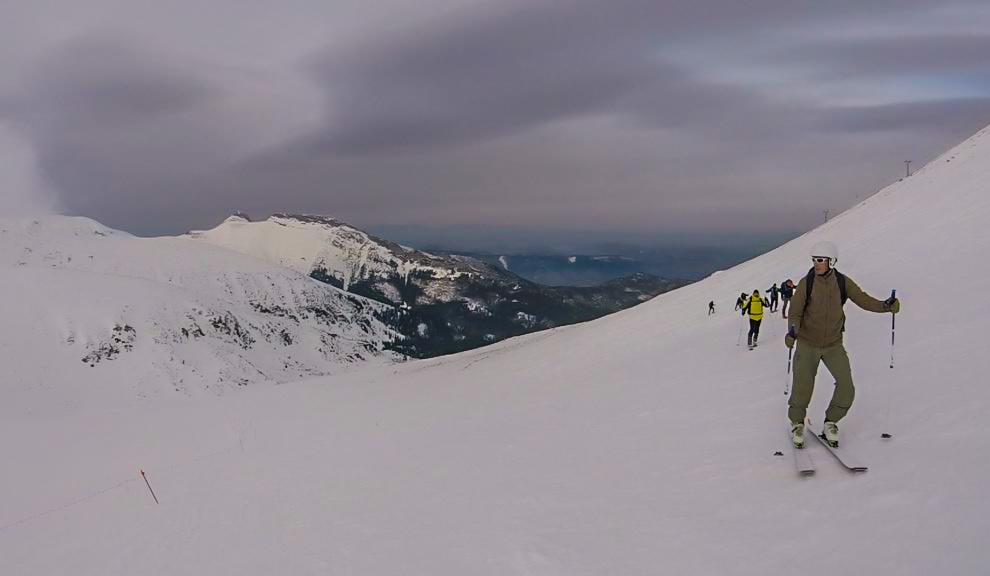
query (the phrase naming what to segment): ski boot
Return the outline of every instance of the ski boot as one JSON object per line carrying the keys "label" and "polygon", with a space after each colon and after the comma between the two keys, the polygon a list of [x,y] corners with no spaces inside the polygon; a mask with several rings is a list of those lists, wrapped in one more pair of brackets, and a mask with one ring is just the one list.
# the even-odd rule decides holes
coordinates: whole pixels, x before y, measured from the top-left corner
{"label": "ski boot", "polygon": [[837,424],[835,422],[825,421],[821,437],[827,444],[833,448],[837,448],[839,445],[839,440]]}
{"label": "ski boot", "polygon": [[791,438],[794,448],[800,449],[804,448],[805,444],[804,437],[805,424],[801,423],[792,423]]}

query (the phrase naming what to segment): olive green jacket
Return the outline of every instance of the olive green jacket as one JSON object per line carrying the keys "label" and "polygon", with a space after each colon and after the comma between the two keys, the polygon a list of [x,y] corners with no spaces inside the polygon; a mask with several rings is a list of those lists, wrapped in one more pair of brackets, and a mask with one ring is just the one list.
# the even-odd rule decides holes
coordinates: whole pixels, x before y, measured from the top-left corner
{"label": "olive green jacket", "polygon": [[[802,278],[795,290],[789,314],[789,324],[795,328],[797,339],[817,347],[826,348],[842,342],[845,322],[845,315],[842,307],[840,291],[834,270],[830,269],[825,275],[817,276],[813,284],[811,302],[807,303],[806,292],[807,277]],[[867,294],[850,278],[846,275],[846,289],[847,297],[862,309],[879,313],[890,311],[884,301],[878,300]]]}

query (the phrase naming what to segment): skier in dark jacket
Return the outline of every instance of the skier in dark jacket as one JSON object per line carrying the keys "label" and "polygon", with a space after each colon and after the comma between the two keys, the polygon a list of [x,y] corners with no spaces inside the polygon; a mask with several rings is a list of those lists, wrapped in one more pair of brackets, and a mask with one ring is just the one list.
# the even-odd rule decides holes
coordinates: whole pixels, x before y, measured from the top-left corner
{"label": "skier in dark jacket", "polygon": [[770,299],[769,312],[775,312],[778,306],[778,295],[780,290],[775,282],[772,287],[766,290],[770,294]]}
{"label": "skier in dark jacket", "polygon": [[782,315],[784,319],[788,318],[787,312],[789,304],[794,293],[795,287],[793,283],[790,279],[786,279],[781,285],[780,291],[783,302],[782,311]]}
{"label": "skier in dark jacket", "polygon": [[745,293],[741,293],[739,297],[736,302],[735,309],[737,311],[742,309],[745,305],[747,299],[747,295]]}
{"label": "skier in dark jacket", "polygon": [[711,315],[715,313],[715,306],[714,301],[710,301],[708,315]]}

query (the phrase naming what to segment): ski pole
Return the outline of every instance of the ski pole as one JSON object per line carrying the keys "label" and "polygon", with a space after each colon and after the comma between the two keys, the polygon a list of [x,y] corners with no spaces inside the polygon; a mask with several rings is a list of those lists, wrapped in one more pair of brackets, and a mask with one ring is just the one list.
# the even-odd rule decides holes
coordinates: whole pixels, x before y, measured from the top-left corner
{"label": "ski pole", "polygon": [[[788,355],[787,376],[785,380],[785,396],[789,395],[789,387],[791,379],[790,377],[791,371],[792,356],[793,352],[793,347],[788,349]],[[791,338],[795,338],[795,330],[793,325],[789,326],[788,334]]]}
{"label": "ski pole", "polygon": [[[895,328],[896,314],[892,313],[891,346],[890,370],[894,368],[894,356],[895,334]],[[890,413],[891,403],[891,391],[893,384],[891,381],[888,385],[887,412],[885,420],[885,429],[889,430]],[[891,439],[892,435],[888,432],[883,432],[880,436],[884,439]],[[890,300],[892,302],[896,297],[896,289],[892,289]]]}
{"label": "ski pole", "polygon": [[740,346],[742,332],[745,325],[745,316],[743,313],[743,317],[740,323],[739,332],[737,338],[737,347]]}
{"label": "ski pole", "polygon": [[[892,313],[892,319],[891,342],[891,354],[890,369],[894,369],[894,356],[895,334],[895,328],[896,314]],[[893,302],[896,298],[896,289],[893,289],[891,293],[890,301]]]}

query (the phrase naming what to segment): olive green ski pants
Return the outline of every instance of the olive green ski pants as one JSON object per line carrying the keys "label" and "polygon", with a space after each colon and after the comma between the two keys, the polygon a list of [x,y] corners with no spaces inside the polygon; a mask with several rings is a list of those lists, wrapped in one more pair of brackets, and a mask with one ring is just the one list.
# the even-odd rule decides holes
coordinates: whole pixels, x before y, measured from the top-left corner
{"label": "olive green ski pants", "polygon": [[788,414],[791,423],[804,423],[820,362],[823,362],[835,381],[835,387],[830,404],[825,415],[825,421],[838,422],[846,415],[854,400],[855,392],[848,355],[841,342],[827,348],[819,348],[798,339],[794,361],[792,390],[788,403],[789,407]]}

